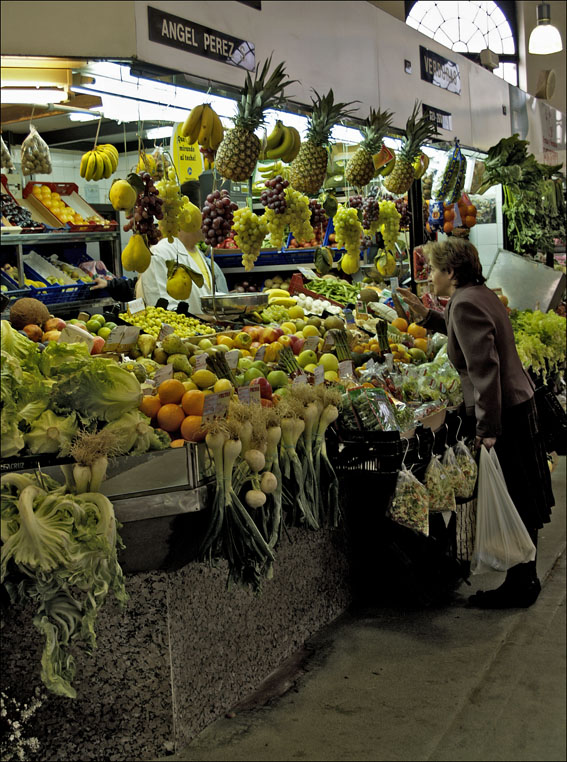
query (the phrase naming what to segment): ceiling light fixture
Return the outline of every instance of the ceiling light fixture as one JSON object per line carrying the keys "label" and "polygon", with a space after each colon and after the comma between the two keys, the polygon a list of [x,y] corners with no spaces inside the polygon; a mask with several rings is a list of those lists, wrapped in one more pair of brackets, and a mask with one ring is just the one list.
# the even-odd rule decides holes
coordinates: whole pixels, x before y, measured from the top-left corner
{"label": "ceiling light fixture", "polygon": [[3,88],[1,89],[0,98],[2,104],[29,104],[46,105],[52,103],[59,103],[67,100],[68,96],[67,92],[61,89],[45,88]]}
{"label": "ceiling light fixture", "polygon": [[537,24],[530,34],[528,49],[529,54],[546,55],[560,52],[563,48],[561,36],[559,30],[551,24],[550,4],[542,2],[537,8]]}
{"label": "ceiling light fixture", "polygon": [[154,139],[171,138],[172,136],[173,129],[172,125],[148,129],[146,132],[146,139]]}

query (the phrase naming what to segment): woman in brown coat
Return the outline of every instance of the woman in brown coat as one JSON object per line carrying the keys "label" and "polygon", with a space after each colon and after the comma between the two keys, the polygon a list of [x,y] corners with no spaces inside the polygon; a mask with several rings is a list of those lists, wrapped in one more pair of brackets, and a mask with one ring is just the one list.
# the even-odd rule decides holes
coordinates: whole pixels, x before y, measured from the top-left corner
{"label": "woman in brown coat", "polygon": [[[516,350],[512,327],[505,306],[486,285],[476,248],[468,241],[454,237],[442,242],[429,244],[423,249],[432,269],[431,278],[436,296],[450,296],[444,314],[427,309],[418,298],[407,289],[398,290],[426,328],[448,334],[447,354],[460,375],[467,416],[473,416],[477,446],[495,447],[510,495],[536,547],[538,530],[549,521],[554,502],[547,459],[538,423],[534,397],[534,385],[522,365]],[[478,592],[469,599],[469,605],[484,608],[528,607],[535,602],[541,589],[534,561],[509,568],[503,584],[495,590]]]}

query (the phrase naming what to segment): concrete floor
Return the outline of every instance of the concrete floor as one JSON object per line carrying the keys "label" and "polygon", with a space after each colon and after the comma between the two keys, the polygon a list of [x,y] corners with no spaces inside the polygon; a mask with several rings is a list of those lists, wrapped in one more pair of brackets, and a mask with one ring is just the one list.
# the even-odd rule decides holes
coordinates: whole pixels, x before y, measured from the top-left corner
{"label": "concrete floor", "polygon": [[556,503],[551,523],[539,534],[538,570],[544,588],[536,604],[527,610],[485,611],[465,608],[466,599],[474,590],[495,588],[504,577],[498,572],[471,577],[471,587],[462,585],[454,605],[417,611],[369,607],[350,610],[310,640],[303,651],[285,663],[253,696],[209,726],[183,751],[166,759],[188,761],[231,760],[405,760],[530,760],[566,760],[565,517],[565,457],[560,458],[552,476]]}

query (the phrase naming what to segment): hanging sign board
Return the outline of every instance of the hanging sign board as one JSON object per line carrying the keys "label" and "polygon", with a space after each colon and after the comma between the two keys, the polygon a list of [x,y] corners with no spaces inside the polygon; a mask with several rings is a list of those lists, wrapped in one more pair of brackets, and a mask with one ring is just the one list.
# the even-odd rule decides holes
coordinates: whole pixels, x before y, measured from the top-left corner
{"label": "hanging sign board", "polygon": [[151,41],[165,45],[221,62],[253,71],[255,67],[255,47],[253,43],[216,30],[212,29],[152,7],[148,5],[148,36]]}
{"label": "hanging sign board", "polygon": [[435,123],[437,127],[445,130],[452,131],[452,114],[437,108],[422,103],[422,111],[423,115],[428,115],[430,120]]}
{"label": "hanging sign board", "polygon": [[420,45],[421,79],[445,90],[460,95],[461,93],[461,85],[459,65],[452,61]]}
{"label": "hanging sign board", "polygon": [[182,122],[175,125],[171,140],[171,153],[174,165],[178,175],[180,184],[192,179],[198,180],[199,176],[203,171],[203,157],[199,149],[198,143],[191,144],[190,139],[185,137],[181,134]]}

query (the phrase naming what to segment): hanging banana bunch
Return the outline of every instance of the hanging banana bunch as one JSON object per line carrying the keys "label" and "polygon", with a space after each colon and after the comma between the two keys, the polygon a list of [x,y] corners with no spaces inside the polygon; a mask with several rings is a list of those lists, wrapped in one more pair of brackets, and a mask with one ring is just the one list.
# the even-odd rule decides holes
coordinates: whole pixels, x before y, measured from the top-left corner
{"label": "hanging banana bunch", "polygon": [[264,159],[270,159],[281,160],[286,163],[291,163],[296,157],[299,152],[301,144],[301,140],[299,132],[293,127],[286,126],[278,119],[274,128],[268,137],[264,153]]}
{"label": "hanging banana bunch", "polygon": [[81,159],[79,173],[81,177],[88,181],[92,180],[97,181],[103,179],[108,179],[117,170],[119,159],[119,154],[117,149],[111,144],[104,144],[96,146],[93,150],[84,153]]}
{"label": "hanging banana bunch", "polygon": [[181,134],[189,139],[192,144],[197,143],[205,149],[215,151],[222,141],[224,133],[224,129],[220,118],[209,104],[202,104],[192,109],[187,117],[182,127]]}

